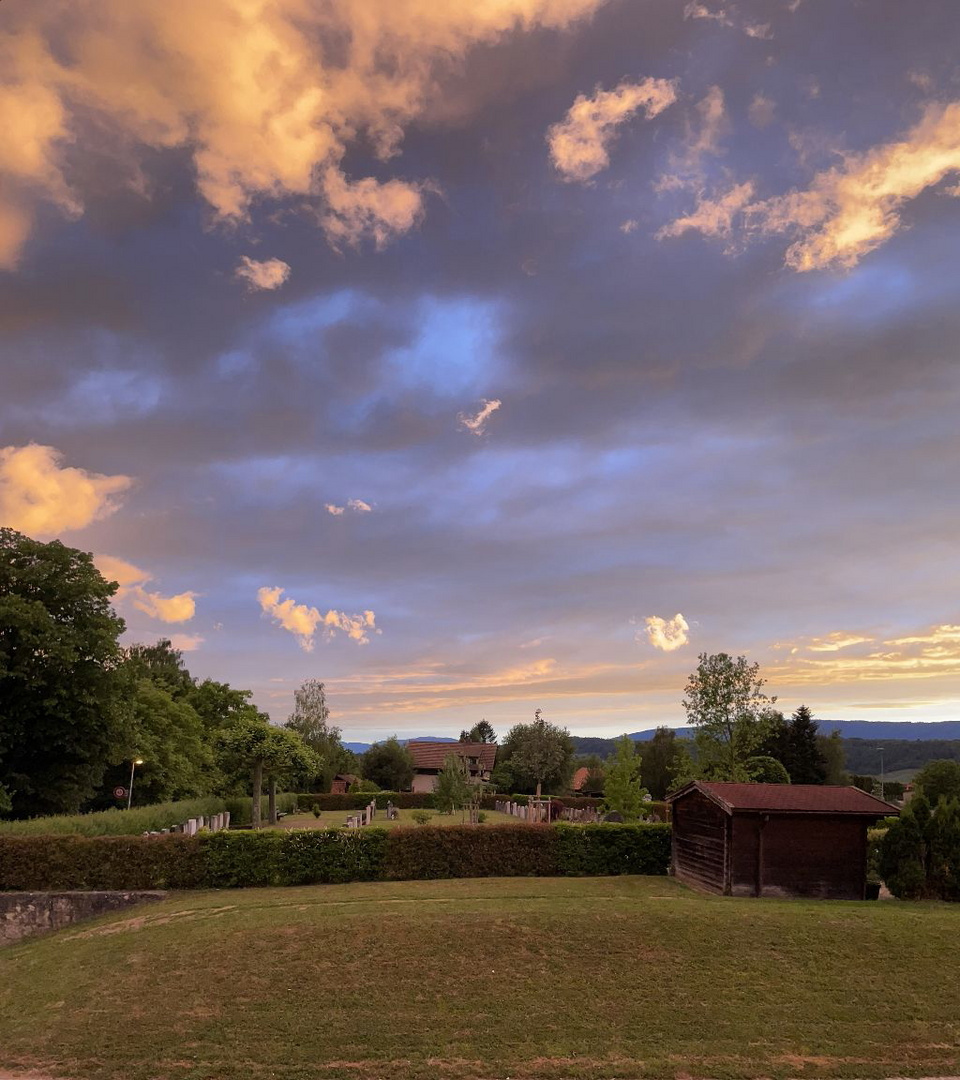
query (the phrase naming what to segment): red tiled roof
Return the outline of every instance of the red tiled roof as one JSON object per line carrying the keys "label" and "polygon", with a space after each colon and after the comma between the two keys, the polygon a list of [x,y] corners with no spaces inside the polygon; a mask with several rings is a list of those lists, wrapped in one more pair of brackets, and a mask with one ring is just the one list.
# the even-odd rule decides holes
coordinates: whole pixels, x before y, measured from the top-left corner
{"label": "red tiled roof", "polygon": [[577,791],[581,790],[588,777],[590,772],[589,768],[581,767],[576,770],[573,776],[571,787],[572,791]]}
{"label": "red tiled roof", "polygon": [[409,742],[407,747],[413,758],[415,770],[441,770],[448,756],[455,755],[466,758],[477,758],[480,771],[493,771],[497,749],[497,743],[477,743],[429,741]]}
{"label": "red tiled roof", "polygon": [[729,812],[741,811],[860,815],[865,816],[888,816],[900,813],[897,807],[856,787],[810,785],[729,783],[696,781],[668,797],[668,801],[674,801],[694,789],[698,789]]}

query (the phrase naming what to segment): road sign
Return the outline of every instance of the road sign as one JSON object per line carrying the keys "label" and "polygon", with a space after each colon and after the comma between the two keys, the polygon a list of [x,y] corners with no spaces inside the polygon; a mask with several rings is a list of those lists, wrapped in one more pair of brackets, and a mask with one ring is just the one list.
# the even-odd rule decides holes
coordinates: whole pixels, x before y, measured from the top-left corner
{"label": "road sign", "polygon": [[127,789],[121,786],[119,786],[113,789],[113,795],[117,800],[122,799],[126,797],[127,793]]}

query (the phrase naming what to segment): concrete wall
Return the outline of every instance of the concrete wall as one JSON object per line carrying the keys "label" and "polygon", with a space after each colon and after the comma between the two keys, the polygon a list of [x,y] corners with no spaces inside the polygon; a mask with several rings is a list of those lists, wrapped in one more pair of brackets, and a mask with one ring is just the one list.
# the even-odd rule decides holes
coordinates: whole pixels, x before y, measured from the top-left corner
{"label": "concrete wall", "polygon": [[80,921],[148,902],[163,900],[167,894],[159,891],[122,892],[118,891],[84,892],[14,892],[0,893],[0,946],[13,943],[24,938],[53,931]]}

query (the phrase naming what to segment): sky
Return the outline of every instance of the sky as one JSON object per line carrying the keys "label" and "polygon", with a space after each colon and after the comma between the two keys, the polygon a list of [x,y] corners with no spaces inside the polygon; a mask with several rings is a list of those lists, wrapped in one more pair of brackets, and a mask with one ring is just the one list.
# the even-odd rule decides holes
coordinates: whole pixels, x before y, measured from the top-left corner
{"label": "sky", "polygon": [[244,687],[279,722],[292,711],[294,687],[317,677],[346,739],[453,734],[486,717],[501,734],[537,709],[575,734],[606,735],[683,722],[682,689],[701,652],[727,652],[757,661],[784,710],[805,703],[824,719],[943,720],[960,716],[958,549],[960,413],[960,7],[952,0],[477,0],[1,0],[0,26],[0,524],[89,551],[117,591],[128,642],[171,638],[193,674]]}

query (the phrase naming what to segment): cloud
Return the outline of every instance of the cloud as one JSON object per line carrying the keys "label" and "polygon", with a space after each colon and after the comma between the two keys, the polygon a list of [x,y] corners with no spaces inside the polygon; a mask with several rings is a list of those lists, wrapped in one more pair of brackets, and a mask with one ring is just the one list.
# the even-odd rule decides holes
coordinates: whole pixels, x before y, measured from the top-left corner
{"label": "cloud", "polygon": [[349,499],[347,505],[348,507],[353,510],[360,513],[370,513],[372,510],[372,506],[364,501],[359,499]]}
{"label": "cloud", "polygon": [[749,37],[757,39],[766,40],[772,39],[773,35],[771,24],[767,23],[745,23],[743,27],[744,31]]}
{"label": "cloud", "polygon": [[333,637],[338,629],[360,644],[368,644],[370,632],[378,634],[382,632],[376,627],[374,612],[368,610],[359,615],[351,615],[333,610],[322,614],[317,608],[297,603],[290,597],[280,601],[284,590],[279,587],[269,588],[263,587],[258,590],[258,598],[262,611],[272,617],[280,627],[295,635],[303,651],[313,651],[317,629],[322,626],[328,639]]}
{"label": "cloud", "polygon": [[345,507],[334,504],[328,503],[325,506],[326,511],[333,516],[342,516],[345,511]]}
{"label": "cloud", "polygon": [[714,199],[702,198],[693,212],[677,219],[662,227],[657,234],[658,239],[680,236],[689,231],[696,231],[710,237],[729,237],[732,233],[735,218],[742,213],[753,197],[754,189],[752,182],[736,185],[720,196]]}
{"label": "cloud", "polygon": [[609,165],[608,147],[616,135],[616,130],[642,108],[647,118],[652,119],[676,101],[676,81],[648,78],[639,82],[623,81],[611,91],[596,90],[593,97],[578,96],[562,121],[551,126],[546,134],[552,162],[568,181],[585,182]]}
{"label": "cloud", "polygon": [[40,202],[50,202],[70,217],[82,213],[84,192],[69,185],[66,168],[66,152],[107,153],[149,195],[140,164],[144,148],[189,152],[199,193],[220,221],[248,221],[254,203],[291,198],[316,206],[316,217],[333,244],[355,244],[369,236],[379,246],[416,225],[422,215],[423,181],[348,179],[341,164],[350,147],[361,142],[386,161],[397,153],[407,124],[423,115],[439,94],[439,75],[459,63],[474,46],[494,43],[511,33],[538,28],[566,29],[598,8],[604,0],[498,0],[485,4],[436,3],[431,0],[333,0],[319,5],[301,0],[206,0],[198,4],[132,3],[128,0],[99,0],[95,10],[70,21],[70,49],[62,49],[64,7],[58,3],[18,5],[0,35],[0,126],[6,135],[0,153],[0,266],[15,267]]}
{"label": "cloud", "polygon": [[864,153],[846,155],[842,165],[816,174],[810,187],[756,204],[750,208],[750,225],[762,235],[794,231],[800,236],[786,251],[785,264],[799,272],[835,267],[849,269],[895,234],[901,226],[900,212],[906,203],[960,171],[960,102],[929,105],[919,123],[900,140],[880,145]]}
{"label": "cloud", "polygon": [[840,632],[835,632],[819,638],[812,638],[806,647],[812,652],[835,652],[856,645],[870,642],[874,639],[854,634],[847,634]]}
{"label": "cloud", "polygon": [[656,186],[657,191],[682,190],[687,189],[697,191],[702,195],[704,183],[703,158],[720,154],[720,140],[729,128],[723,90],[714,84],[696,105],[696,121],[692,124],[688,119],[686,136],[681,152],[672,154],[670,163],[671,171],[658,179]]}
{"label": "cloud", "polygon": [[776,108],[776,104],[772,99],[765,96],[762,92],[757,92],[752,100],[748,109],[748,116],[751,123],[756,127],[762,129],[767,127],[774,121]]}
{"label": "cloud", "polygon": [[137,585],[141,585],[153,579],[151,574],[122,559],[107,555],[94,555],[94,563],[104,578],[109,581],[116,581],[121,591]]}
{"label": "cloud", "polygon": [[108,476],[90,472],[80,468],[61,466],[62,455],[55,448],[31,443],[23,447],[9,446],[0,449],[0,523],[35,537],[51,537],[65,531],[80,529],[115,512],[118,508],[115,497],[130,488],[132,478],[122,475]]}
{"label": "cloud", "polygon": [[255,260],[243,255],[235,271],[236,277],[247,282],[247,286],[250,291],[263,290],[275,290],[284,284],[290,276],[291,268],[286,262],[276,258],[261,261]]}
{"label": "cloud", "polygon": [[656,616],[645,617],[645,633],[650,644],[655,648],[665,652],[672,652],[687,644],[689,640],[689,626],[682,614],[678,613],[671,619],[666,619]]}
{"label": "cloud", "polygon": [[196,609],[195,598],[198,594],[189,591],[171,596],[147,592],[139,586],[132,591],[135,596],[134,605],[137,609],[152,617],[167,623],[176,623],[188,621],[194,617]]}
{"label": "cloud", "polygon": [[196,651],[205,640],[202,636],[198,635],[180,634],[171,634],[169,639],[173,648],[182,652],[191,652]]}
{"label": "cloud", "polygon": [[732,26],[733,22],[724,9],[711,10],[704,4],[694,0],[685,6],[683,14],[685,20],[692,19],[704,19],[716,21],[725,26]]}
{"label": "cloud", "polygon": [[462,413],[458,414],[458,421],[463,428],[479,436],[484,433],[486,423],[490,416],[501,407],[502,402],[497,399],[490,400],[482,399],[482,407],[473,417]]}

